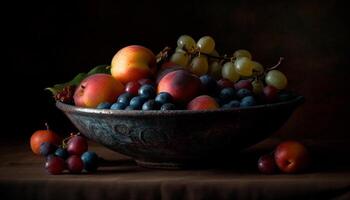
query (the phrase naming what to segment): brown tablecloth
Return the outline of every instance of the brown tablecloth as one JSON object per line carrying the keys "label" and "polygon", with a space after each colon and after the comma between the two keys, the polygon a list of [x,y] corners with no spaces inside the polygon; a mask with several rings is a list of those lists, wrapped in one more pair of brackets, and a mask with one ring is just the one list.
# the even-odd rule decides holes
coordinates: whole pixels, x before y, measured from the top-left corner
{"label": "brown tablecloth", "polygon": [[22,145],[5,143],[0,148],[0,199],[57,199],[61,200],[78,199],[204,199],[345,199],[350,199],[350,168],[346,167],[324,169],[315,167],[308,173],[293,175],[262,175],[254,168],[246,168],[238,162],[236,167],[189,170],[158,170],[139,167],[130,159],[98,145],[90,145],[92,150],[108,161],[103,164],[96,173],[74,175],[66,173],[62,175],[48,175],[44,169],[44,161],[42,157],[33,155],[29,149],[28,144]]}

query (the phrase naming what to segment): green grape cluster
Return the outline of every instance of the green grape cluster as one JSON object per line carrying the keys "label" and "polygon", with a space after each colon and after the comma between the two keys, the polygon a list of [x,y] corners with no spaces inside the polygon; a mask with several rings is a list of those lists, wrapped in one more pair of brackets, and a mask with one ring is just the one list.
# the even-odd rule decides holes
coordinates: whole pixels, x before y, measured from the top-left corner
{"label": "green grape cluster", "polygon": [[285,75],[281,71],[274,69],[277,67],[268,68],[264,68],[264,66],[258,62],[254,60],[252,55],[248,50],[242,49],[237,50],[230,56],[221,56],[216,49],[215,40],[210,36],[203,36],[196,42],[190,35],[181,35],[177,41],[177,47],[175,51],[170,57],[170,61],[190,71],[198,76],[209,75],[217,80],[222,79],[226,79],[234,83],[235,83],[243,79],[251,79],[254,93],[261,93],[265,85],[266,86],[272,86],[278,90],[282,90],[286,88],[288,81]]}

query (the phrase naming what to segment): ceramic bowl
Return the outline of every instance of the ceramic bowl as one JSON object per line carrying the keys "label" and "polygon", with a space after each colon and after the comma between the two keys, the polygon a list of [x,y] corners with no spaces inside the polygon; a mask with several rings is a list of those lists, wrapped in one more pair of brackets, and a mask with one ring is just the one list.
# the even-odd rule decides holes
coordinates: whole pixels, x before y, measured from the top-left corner
{"label": "ceramic bowl", "polygon": [[131,157],[141,166],[161,168],[179,168],[192,165],[218,158],[225,158],[265,139],[281,127],[288,119],[296,108],[304,102],[303,96],[297,96],[291,100],[272,104],[259,105],[245,108],[224,109],[201,111],[178,110],[170,111],[132,111],[116,110],[83,108],[57,102],[56,106],[65,113],[65,114],[81,133],[88,138],[97,142],[115,151]]}

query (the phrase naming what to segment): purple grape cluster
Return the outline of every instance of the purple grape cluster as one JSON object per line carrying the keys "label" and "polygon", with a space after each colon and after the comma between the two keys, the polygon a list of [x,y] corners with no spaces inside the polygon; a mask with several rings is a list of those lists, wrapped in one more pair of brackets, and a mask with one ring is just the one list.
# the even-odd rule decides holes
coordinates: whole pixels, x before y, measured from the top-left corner
{"label": "purple grape cluster", "polygon": [[87,172],[94,172],[97,170],[99,163],[99,159],[98,155],[94,152],[88,150],[88,144],[86,138],[80,135],[72,135],[69,139],[67,143],[62,146],[64,147],[59,147],[47,142],[42,143],[40,147],[40,154],[46,157],[45,167],[48,173],[54,175],[63,173],[66,169],[70,173],[76,174],[80,173],[84,170]]}

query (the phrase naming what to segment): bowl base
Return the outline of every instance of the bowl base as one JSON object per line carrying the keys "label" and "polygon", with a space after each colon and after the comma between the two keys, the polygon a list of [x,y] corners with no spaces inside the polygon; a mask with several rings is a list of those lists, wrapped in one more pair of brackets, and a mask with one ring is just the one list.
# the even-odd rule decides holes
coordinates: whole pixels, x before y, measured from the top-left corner
{"label": "bowl base", "polygon": [[183,169],[188,167],[188,165],[184,163],[174,162],[154,162],[148,161],[136,160],[134,161],[138,164],[136,165],[147,168],[160,169]]}

